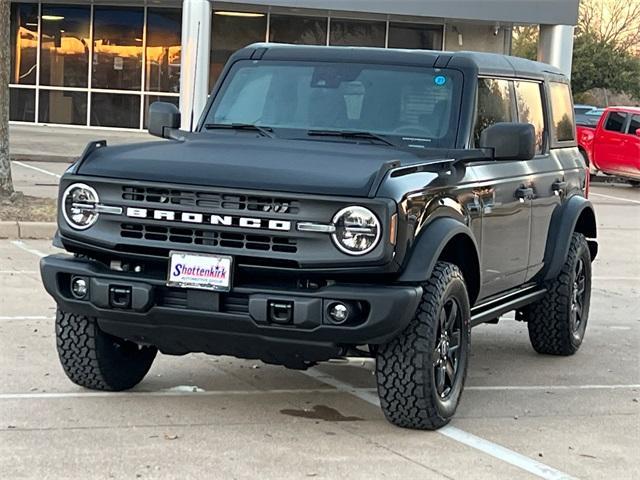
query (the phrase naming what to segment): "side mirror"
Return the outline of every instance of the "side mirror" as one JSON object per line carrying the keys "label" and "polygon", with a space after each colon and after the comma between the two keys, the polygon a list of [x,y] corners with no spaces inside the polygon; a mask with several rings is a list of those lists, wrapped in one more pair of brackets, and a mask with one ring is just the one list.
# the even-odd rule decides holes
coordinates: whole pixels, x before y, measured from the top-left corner
{"label": "side mirror", "polygon": [[181,117],[178,108],[173,104],[165,102],[154,102],[149,106],[148,121],[148,130],[151,135],[157,136],[163,138],[171,138],[170,131],[173,129],[178,129],[180,126]]}
{"label": "side mirror", "polygon": [[480,148],[485,148],[492,149],[493,153],[493,158],[497,160],[531,160],[535,155],[535,129],[533,125],[526,123],[516,123],[500,122],[492,125],[482,131],[480,139]]}
{"label": "side mirror", "polygon": [[635,135],[639,137],[640,137],[640,128],[638,128],[637,130],[636,128]]}

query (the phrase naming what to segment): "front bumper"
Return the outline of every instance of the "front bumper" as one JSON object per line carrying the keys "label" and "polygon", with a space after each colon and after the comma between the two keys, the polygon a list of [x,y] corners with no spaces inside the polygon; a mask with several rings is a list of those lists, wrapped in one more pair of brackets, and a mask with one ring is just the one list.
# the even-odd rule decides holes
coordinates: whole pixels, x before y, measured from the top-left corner
{"label": "front bumper", "polygon": [[[109,334],[141,343],[156,345],[163,353],[178,354],[197,352],[256,359],[302,369],[309,363],[337,357],[347,346],[384,343],[400,333],[415,314],[423,289],[418,286],[395,286],[360,284],[335,284],[314,290],[280,289],[238,286],[228,293],[216,293],[166,287],[164,278],[137,273],[110,270],[98,262],[60,254],[42,258],[40,266],[45,288],[63,310],[95,317],[101,329]],[[358,321],[352,324],[333,325],[328,322],[327,309],[334,301],[346,301],[363,307]],[[268,316],[269,306],[273,301],[292,305],[292,317],[287,324],[273,323]],[[71,294],[70,281],[75,275],[88,279],[89,289],[86,299],[77,299]],[[110,292],[115,288],[132,292],[126,308],[114,308]]]}

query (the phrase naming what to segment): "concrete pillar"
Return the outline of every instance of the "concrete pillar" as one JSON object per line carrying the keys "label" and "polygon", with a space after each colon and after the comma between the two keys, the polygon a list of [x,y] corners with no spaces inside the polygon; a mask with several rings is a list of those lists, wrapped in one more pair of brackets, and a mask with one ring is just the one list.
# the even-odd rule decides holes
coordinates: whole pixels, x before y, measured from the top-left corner
{"label": "concrete pillar", "polygon": [[210,49],[211,25],[211,7],[208,0],[183,0],[182,21],[182,41],[180,95],[180,109],[182,116],[181,129],[189,131],[195,127],[206,103],[209,90]]}
{"label": "concrete pillar", "polygon": [[571,76],[572,57],[573,49],[573,35],[574,27],[566,25],[540,25],[540,31],[537,56],[537,60],[543,62],[550,64],[560,69],[567,77]]}

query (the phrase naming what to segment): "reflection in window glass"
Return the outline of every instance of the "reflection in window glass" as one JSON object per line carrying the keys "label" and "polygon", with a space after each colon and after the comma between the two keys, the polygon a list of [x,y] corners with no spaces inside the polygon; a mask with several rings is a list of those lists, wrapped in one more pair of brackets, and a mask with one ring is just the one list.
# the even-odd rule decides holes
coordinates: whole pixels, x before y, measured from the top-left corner
{"label": "reflection in window glass", "polygon": [[549,82],[550,87],[551,105],[553,125],[552,126],[557,141],[570,141],[574,139],[574,116],[570,89],[568,84],[553,82]]}
{"label": "reflection in window glass", "polygon": [[39,122],[62,124],[86,125],[87,115],[87,92],[40,90],[39,111]]}
{"label": "reflection in window glass", "polygon": [[308,17],[272,14],[270,17],[269,42],[311,45],[326,45],[327,33],[327,18],[317,17]]}
{"label": "reflection in window glass", "polygon": [[59,6],[43,5],[42,10],[42,25],[40,79],[42,85],[81,87],[87,87],[89,53],[90,47],[89,31],[90,13],[90,7],[72,6]]}
{"label": "reflection in window glass", "polygon": [[91,95],[91,126],[139,128],[140,116],[140,95],[99,93],[93,92]]}
{"label": "reflection in window glass", "polygon": [[479,79],[478,84],[477,115],[474,133],[475,146],[479,145],[479,142],[482,131],[492,125],[499,122],[510,122],[514,120],[513,104],[509,84],[507,80],[487,79]]}
{"label": "reflection in window glass", "polygon": [[381,47],[385,47],[385,35],[386,27],[385,22],[342,19],[332,19],[330,25],[330,45],[347,46],[358,46]]}
{"label": "reflection in window glass", "polygon": [[544,146],[544,116],[540,88],[539,84],[532,82],[515,82],[515,86],[518,114],[518,121],[522,123],[529,123],[533,125],[535,129],[536,143],[536,154],[542,153]]}
{"label": "reflection in window glass", "polygon": [[626,120],[626,113],[622,112],[612,111],[614,112],[610,112],[604,127],[606,130],[616,132],[622,132],[624,124]]}
{"label": "reflection in window glass", "polygon": [[28,84],[32,85],[36,83],[36,66],[38,34],[38,9],[37,4],[25,3],[11,3],[10,7],[10,54],[11,70],[9,79],[9,83],[14,84]]}
{"label": "reflection in window glass", "polygon": [[215,83],[228,59],[236,50],[256,42],[264,42],[266,35],[266,15],[261,13],[229,12],[214,11],[212,22],[211,55],[210,88]]}
{"label": "reflection in window glass", "polygon": [[9,102],[10,118],[11,121],[31,122],[35,122],[35,89],[14,88],[10,88]]}
{"label": "reflection in window glass", "polygon": [[143,21],[143,8],[125,8],[96,6],[94,10],[94,46],[92,87],[97,88],[134,90],[141,88],[141,76]]}
{"label": "reflection in window glass", "polygon": [[145,98],[144,115],[144,119],[143,128],[147,129],[148,125],[148,111],[151,104],[155,102],[165,102],[174,104],[177,107],[179,107],[179,97],[173,96],[146,95]]}
{"label": "reflection in window glass", "polygon": [[180,84],[181,38],[181,13],[180,9],[149,8],[147,14],[146,77],[146,90],[162,92],[179,92]]}
{"label": "reflection in window glass", "polygon": [[390,23],[389,27],[388,48],[419,49],[442,50],[442,26],[420,24],[398,23]]}

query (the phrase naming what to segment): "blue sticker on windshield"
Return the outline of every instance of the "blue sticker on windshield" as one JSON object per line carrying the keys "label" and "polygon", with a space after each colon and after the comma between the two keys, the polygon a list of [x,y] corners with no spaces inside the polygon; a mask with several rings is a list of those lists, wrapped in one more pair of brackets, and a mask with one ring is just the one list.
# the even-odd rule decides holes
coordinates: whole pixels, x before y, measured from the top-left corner
{"label": "blue sticker on windshield", "polygon": [[438,75],[434,77],[434,83],[439,86],[441,86],[445,84],[446,82],[446,77],[443,75]]}

